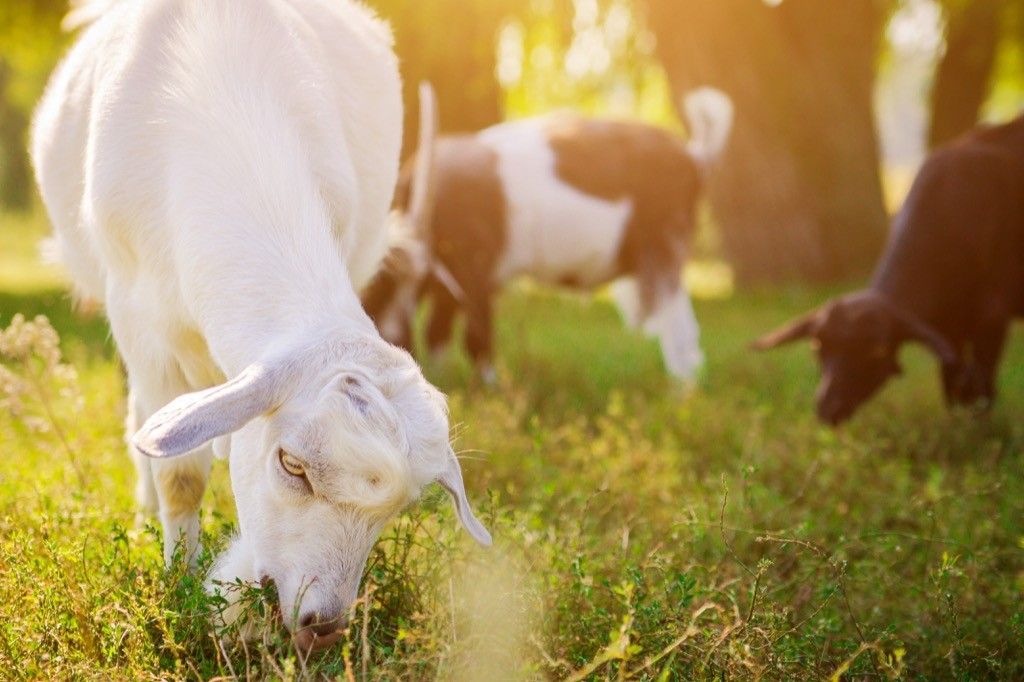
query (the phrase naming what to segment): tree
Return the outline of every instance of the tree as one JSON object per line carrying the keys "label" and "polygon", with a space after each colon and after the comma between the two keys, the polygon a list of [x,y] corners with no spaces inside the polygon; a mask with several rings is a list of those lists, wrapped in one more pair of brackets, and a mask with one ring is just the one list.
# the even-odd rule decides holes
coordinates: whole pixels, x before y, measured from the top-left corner
{"label": "tree", "polygon": [[931,117],[928,145],[934,148],[957,137],[975,126],[980,117],[981,109],[991,89],[998,50],[1002,36],[1008,34],[1007,28],[1012,3],[1008,0],[946,0],[947,26],[946,50],[938,66],[931,96]]}
{"label": "tree", "polygon": [[879,170],[879,146],[872,105],[878,51],[889,5],[881,0],[791,0],[764,2],[749,0],[647,0],[648,23],[658,38],[657,50],[677,97],[698,86],[711,85],[724,89],[735,101],[737,115],[733,137],[710,190],[725,249],[742,282],[796,279],[831,280],[862,274],[877,258],[888,230]]}
{"label": "tree", "polygon": [[502,91],[496,76],[496,43],[499,30],[506,19],[527,4],[524,0],[373,0],[372,5],[392,24],[404,82],[405,117],[403,154],[407,155],[415,149],[418,121],[417,90],[420,80],[429,80],[437,92],[441,128],[446,132],[474,131],[502,120]]}
{"label": "tree", "polygon": [[66,0],[28,0],[24,2],[0,3],[0,208],[25,208],[30,205],[33,195],[33,186],[27,152],[29,114],[42,91],[47,78],[67,38],[59,29],[60,19],[68,6]]}
{"label": "tree", "polygon": [[938,66],[931,96],[931,119],[929,131],[929,147],[936,147],[958,136],[975,125],[988,92],[994,67],[1000,30],[1000,18],[1004,4],[1003,0],[979,0],[968,2],[961,0],[948,3],[948,27],[945,53]]}

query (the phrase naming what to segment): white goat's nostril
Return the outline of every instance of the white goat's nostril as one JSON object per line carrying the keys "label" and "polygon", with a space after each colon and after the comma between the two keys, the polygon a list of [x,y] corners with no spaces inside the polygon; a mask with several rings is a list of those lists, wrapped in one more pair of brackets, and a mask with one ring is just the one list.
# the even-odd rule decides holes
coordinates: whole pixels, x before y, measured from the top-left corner
{"label": "white goat's nostril", "polygon": [[343,632],[336,630],[324,635],[318,635],[309,630],[301,630],[294,635],[293,640],[297,649],[303,652],[312,653],[322,651],[331,647],[342,638]]}
{"label": "white goat's nostril", "polygon": [[294,634],[294,642],[299,649],[310,652],[323,650],[335,644],[342,636],[347,620],[343,615],[333,619],[322,619],[320,613],[306,613],[298,622],[299,626]]}
{"label": "white goat's nostril", "polygon": [[317,612],[312,612],[305,615],[300,619],[299,624],[300,629],[308,629],[321,636],[332,633],[344,627],[347,620],[344,616],[340,616],[333,618],[324,618]]}

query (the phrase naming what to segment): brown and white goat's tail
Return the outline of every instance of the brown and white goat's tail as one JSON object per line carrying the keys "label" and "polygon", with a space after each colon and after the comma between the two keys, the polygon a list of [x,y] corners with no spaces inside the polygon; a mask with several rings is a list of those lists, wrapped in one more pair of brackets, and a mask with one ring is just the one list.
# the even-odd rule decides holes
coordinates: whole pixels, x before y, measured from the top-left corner
{"label": "brown and white goat's tail", "polygon": [[710,87],[702,87],[687,94],[683,100],[683,108],[690,134],[690,139],[687,145],[690,155],[700,164],[706,167],[711,165],[719,159],[726,146],[732,129],[734,117],[734,107],[732,101],[723,91]]}

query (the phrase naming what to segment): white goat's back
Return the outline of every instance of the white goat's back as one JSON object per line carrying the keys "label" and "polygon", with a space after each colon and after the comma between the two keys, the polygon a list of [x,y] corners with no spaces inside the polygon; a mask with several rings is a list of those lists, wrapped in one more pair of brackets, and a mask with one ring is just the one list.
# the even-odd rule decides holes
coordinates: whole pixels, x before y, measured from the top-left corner
{"label": "white goat's back", "polygon": [[[111,278],[135,280],[145,259],[145,273],[170,280],[160,300],[172,308],[189,244],[196,239],[224,239],[230,249],[232,235],[223,233],[225,218],[247,219],[285,230],[327,221],[357,287],[372,275],[385,248],[384,221],[396,175],[401,111],[398,76],[387,29],[356,3],[309,0],[231,2],[227,0],[125,0],[85,3],[71,20],[90,24],[56,74],[36,114],[32,147],[37,177],[56,232],[57,251],[82,295],[103,300]],[[224,216],[225,205],[236,215]]]}

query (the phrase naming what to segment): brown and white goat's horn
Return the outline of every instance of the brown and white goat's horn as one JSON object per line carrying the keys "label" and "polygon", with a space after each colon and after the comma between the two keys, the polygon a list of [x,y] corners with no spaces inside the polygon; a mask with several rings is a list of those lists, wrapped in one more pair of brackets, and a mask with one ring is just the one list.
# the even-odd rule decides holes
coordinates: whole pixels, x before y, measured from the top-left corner
{"label": "brown and white goat's horn", "polygon": [[435,147],[438,128],[438,110],[434,90],[429,82],[423,81],[419,87],[419,99],[420,115],[419,138],[414,168],[409,215],[409,221],[416,235],[425,236],[428,232],[432,216],[435,193]]}
{"label": "brown and white goat's horn", "polygon": [[460,303],[466,302],[466,296],[465,292],[449,269],[437,259],[433,258],[431,261],[430,270],[435,279],[440,282],[456,301]]}

